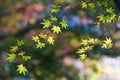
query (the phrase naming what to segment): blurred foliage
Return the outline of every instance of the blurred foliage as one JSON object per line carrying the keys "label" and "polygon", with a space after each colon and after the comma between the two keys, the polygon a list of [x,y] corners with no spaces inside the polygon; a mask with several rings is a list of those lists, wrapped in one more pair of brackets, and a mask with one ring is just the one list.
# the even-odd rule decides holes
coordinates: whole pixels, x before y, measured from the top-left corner
{"label": "blurred foliage", "polygon": [[[81,60],[85,60],[87,56],[94,59],[98,58],[94,55],[98,55],[98,53],[102,53],[111,56],[113,56],[120,52],[119,51],[115,46],[115,40],[110,31],[113,31],[113,27],[119,22],[120,14],[119,16],[119,11],[117,11],[116,5],[113,0],[112,1],[106,0],[43,0],[5,0],[1,0],[0,3],[0,23],[1,21],[0,28],[0,40],[1,40],[0,44],[1,54],[7,55],[7,58],[5,57],[8,61],[13,63],[10,64],[4,60],[3,61],[3,65],[2,67],[4,68],[1,72],[0,70],[0,74],[6,78],[12,77],[21,76],[15,72],[16,70],[21,74],[25,75],[26,73],[26,77],[33,78],[37,80],[41,79],[42,80],[78,80],[78,71],[71,67],[70,69],[67,67],[63,66],[63,58],[68,55],[77,58],[81,57]],[[79,26],[76,25],[73,30],[70,28],[71,26],[69,22],[70,20],[70,14],[74,14],[79,16],[82,19],[88,20],[93,19],[93,21],[92,25],[87,25],[87,27],[83,24]],[[92,27],[93,29],[95,25],[96,26],[101,30],[101,34],[99,37],[98,32],[96,32],[92,31]],[[97,75],[93,74],[93,76],[95,80]],[[7,69],[3,67],[4,66],[5,66],[9,69]],[[115,52],[116,50],[115,54],[111,54]],[[1,74],[3,71],[5,73]],[[80,54],[76,54],[76,52],[78,53]],[[110,50],[105,50],[108,49]],[[93,68],[96,70],[94,67]]]}

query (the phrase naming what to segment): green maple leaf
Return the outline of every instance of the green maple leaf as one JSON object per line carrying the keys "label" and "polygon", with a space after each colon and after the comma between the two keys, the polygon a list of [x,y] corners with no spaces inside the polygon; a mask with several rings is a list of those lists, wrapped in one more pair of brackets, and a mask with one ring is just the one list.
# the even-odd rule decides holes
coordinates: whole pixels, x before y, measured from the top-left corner
{"label": "green maple leaf", "polygon": [[21,46],[25,43],[24,42],[23,40],[17,40],[17,43],[15,43],[19,46]]}
{"label": "green maple leaf", "polygon": [[103,44],[102,47],[103,48],[109,49],[113,46],[111,38],[107,38],[106,36],[106,39],[105,39]]}
{"label": "green maple leaf", "polygon": [[90,8],[95,8],[95,4],[94,3],[90,3],[88,4]]}
{"label": "green maple leaf", "polygon": [[11,53],[7,54],[9,56],[5,59],[8,60],[10,62],[11,62],[16,58],[16,54],[15,53],[9,54]]}
{"label": "green maple leaf", "polygon": [[87,55],[86,54],[82,54],[81,56],[80,54],[80,58],[82,61],[86,59]]}
{"label": "green maple leaf", "polygon": [[58,24],[61,24],[62,28],[66,28],[65,29],[68,27],[67,21],[65,21],[64,19]]}
{"label": "green maple leaf", "polygon": [[80,49],[75,53],[77,53],[81,54],[85,52],[85,50],[86,49],[82,48]]}
{"label": "green maple leaf", "polygon": [[105,16],[102,14],[101,13],[98,17],[100,22],[101,20],[104,24],[105,20]]}
{"label": "green maple leaf", "polygon": [[46,38],[47,35],[42,33],[38,35],[41,37],[39,38]]}
{"label": "green maple leaf", "polygon": [[18,50],[18,46],[10,46],[11,49],[9,50],[12,52],[16,52]]}
{"label": "green maple leaf", "polygon": [[110,44],[112,42],[111,38],[106,37],[106,40],[103,41],[107,44]]}
{"label": "green maple leaf", "polygon": [[85,46],[88,44],[88,40],[82,40],[81,44]]}
{"label": "green maple leaf", "polygon": [[57,5],[52,5],[51,11],[52,13],[56,13],[60,11],[60,7],[62,7]]}
{"label": "green maple leaf", "polygon": [[23,60],[25,60],[26,61],[31,59],[31,56],[22,56]]}
{"label": "green maple leaf", "polygon": [[52,26],[54,27],[50,30],[53,30],[53,33],[57,33],[57,34],[61,32],[61,28],[58,26]]}
{"label": "green maple leaf", "polygon": [[37,36],[32,36],[32,40],[36,42],[39,42],[39,37]]}
{"label": "green maple leaf", "polygon": [[17,66],[19,68],[15,71],[17,71],[21,74],[25,75],[25,74],[27,71],[26,67],[25,67],[21,64]]}
{"label": "green maple leaf", "polygon": [[49,28],[51,24],[49,20],[42,20],[44,21],[40,23],[43,25],[43,28]]}
{"label": "green maple leaf", "polygon": [[106,11],[109,13],[114,13],[114,10],[111,6],[109,9],[108,7]]}
{"label": "green maple leaf", "polygon": [[19,56],[22,56],[26,53],[24,51],[20,51],[22,52],[18,53]]}
{"label": "green maple leaf", "polygon": [[82,8],[86,9],[88,6],[86,2],[82,1],[81,4]]}
{"label": "green maple leaf", "polygon": [[47,41],[49,42],[47,43],[54,45],[54,41],[53,37],[48,37]]}
{"label": "green maple leaf", "polygon": [[50,20],[55,21],[59,20],[56,18],[58,17],[53,16],[50,16]]}
{"label": "green maple leaf", "polygon": [[36,44],[37,48],[41,48],[45,47],[45,43],[39,42]]}

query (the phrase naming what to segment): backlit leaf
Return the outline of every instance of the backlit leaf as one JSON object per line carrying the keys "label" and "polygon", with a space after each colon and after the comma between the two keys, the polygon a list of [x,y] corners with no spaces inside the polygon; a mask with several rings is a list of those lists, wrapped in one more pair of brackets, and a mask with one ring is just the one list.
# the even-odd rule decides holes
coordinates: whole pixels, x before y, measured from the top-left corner
{"label": "backlit leaf", "polygon": [[25,67],[21,64],[17,66],[19,68],[15,71],[17,71],[21,74],[25,75],[25,74],[27,71],[26,67]]}
{"label": "backlit leaf", "polygon": [[51,30],[54,32],[52,33],[57,33],[57,34],[61,32],[61,28],[58,26],[53,26],[53,28]]}

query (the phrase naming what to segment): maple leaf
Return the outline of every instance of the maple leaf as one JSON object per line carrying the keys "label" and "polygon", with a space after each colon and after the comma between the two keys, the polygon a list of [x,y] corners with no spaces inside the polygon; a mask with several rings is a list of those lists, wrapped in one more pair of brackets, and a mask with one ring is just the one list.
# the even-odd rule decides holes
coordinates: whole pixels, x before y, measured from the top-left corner
{"label": "maple leaf", "polygon": [[97,22],[95,23],[97,27],[100,27],[100,22]]}
{"label": "maple leaf", "polygon": [[88,42],[91,44],[96,44],[100,41],[98,39],[90,38],[89,37]]}
{"label": "maple leaf", "polygon": [[65,21],[64,19],[58,24],[61,24],[62,28],[66,28],[65,29],[68,27],[67,21]]}
{"label": "maple leaf", "polygon": [[86,2],[82,1],[81,4],[82,8],[85,8],[86,9],[88,5],[87,4]]}
{"label": "maple leaf", "polygon": [[15,71],[17,71],[21,74],[25,75],[25,74],[27,71],[26,67],[25,67],[21,64],[17,66],[19,68]]}
{"label": "maple leaf", "polygon": [[60,11],[60,7],[62,7],[57,5],[52,5],[51,12],[56,13]]}
{"label": "maple leaf", "polygon": [[17,43],[15,43],[19,46],[21,46],[25,43],[24,42],[23,40],[17,40]]}
{"label": "maple leaf", "polygon": [[44,21],[40,23],[43,25],[43,28],[49,28],[51,24],[49,20],[42,20]]}
{"label": "maple leaf", "polygon": [[36,42],[39,42],[39,37],[37,36],[32,36],[32,40]]}
{"label": "maple leaf", "polygon": [[22,56],[26,53],[24,51],[20,51],[22,52],[18,53],[19,56]]}
{"label": "maple leaf", "polygon": [[109,8],[108,8],[105,10],[109,13],[114,13],[114,9],[111,7]]}
{"label": "maple leaf", "polygon": [[77,53],[81,54],[85,52],[85,50],[86,49],[82,48],[78,50]]}
{"label": "maple leaf", "polygon": [[52,26],[54,27],[50,30],[53,30],[53,33],[57,33],[57,34],[61,32],[61,28],[58,26]]}
{"label": "maple leaf", "polygon": [[99,20],[100,21],[105,22],[105,16],[102,14],[101,14],[98,16]]}
{"label": "maple leaf", "polygon": [[59,20],[56,18],[58,17],[53,16],[50,16],[50,20],[55,21]]}
{"label": "maple leaf", "polygon": [[111,38],[106,37],[106,40],[103,41],[107,44],[110,44],[112,42]]}
{"label": "maple leaf", "polygon": [[82,54],[81,56],[80,54],[80,58],[82,61],[86,59],[87,55],[86,54]]}
{"label": "maple leaf", "polygon": [[47,43],[54,45],[54,41],[53,37],[48,37],[47,41],[49,42]]}
{"label": "maple leaf", "polygon": [[94,38],[89,38],[88,42],[92,44],[95,44],[95,42]]}
{"label": "maple leaf", "polygon": [[86,51],[90,50],[94,47],[92,46],[87,46],[83,49]]}
{"label": "maple leaf", "polygon": [[38,35],[41,37],[39,38],[46,38],[47,35],[42,33]]}
{"label": "maple leaf", "polygon": [[9,50],[12,52],[16,52],[18,50],[18,46],[10,46],[11,49]]}
{"label": "maple leaf", "polygon": [[31,56],[22,56],[23,60],[25,60],[26,61],[31,59]]}
{"label": "maple leaf", "polygon": [[41,48],[45,47],[45,43],[39,42],[36,44],[37,48]]}
{"label": "maple leaf", "polygon": [[95,4],[94,3],[90,3],[88,4],[90,8],[95,8]]}
{"label": "maple leaf", "polygon": [[82,40],[81,44],[85,46],[88,44],[88,40]]}
{"label": "maple leaf", "polygon": [[113,44],[112,45],[112,41],[111,38],[107,38],[107,36],[105,41],[104,39],[104,42],[102,46],[102,48],[106,48],[107,49],[111,48]]}
{"label": "maple leaf", "polygon": [[7,54],[9,56],[5,59],[8,60],[10,62],[11,62],[16,58],[16,54],[15,53],[9,54],[11,53]]}

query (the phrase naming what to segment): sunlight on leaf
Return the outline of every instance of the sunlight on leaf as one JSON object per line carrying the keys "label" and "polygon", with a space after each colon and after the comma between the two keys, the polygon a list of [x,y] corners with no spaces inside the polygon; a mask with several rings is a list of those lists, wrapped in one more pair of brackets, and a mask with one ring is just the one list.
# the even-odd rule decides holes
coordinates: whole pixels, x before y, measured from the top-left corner
{"label": "sunlight on leaf", "polygon": [[50,20],[55,21],[59,20],[56,18],[58,17],[53,16],[50,16]]}
{"label": "sunlight on leaf", "polygon": [[9,56],[5,59],[8,60],[10,62],[11,62],[16,58],[16,54],[15,53],[9,54],[11,53],[6,54]]}
{"label": "sunlight on leaf", "polygon": [[44,47],[45,47],[45,43],[39,42],[35,45],[38,47],[35,48],[40,48],[40,49]]}
{"label": "sunlight on leaf", "polygon": [[22,56],[23,60],[27,61],[31,59],[31,56]]}
{"label": "sunlight on leaf", "polygon": [[23,40],[17,40],[17,43],[15,43],[19,46],[21,46],[25,43],[24,42]]}
{"label": "sunlight on leaf", "polygon": [[22,52],[18,53],[19,56],[22,56],[26,53],[24,51],[20,51]]}
{"label": "sunlight on leaf", "polygon": [[32,36],[32,40],[36,42],[39,42],[39,37],[37,36]]}
{"label": "sunlight on leaf", "polygon": [[82,54],[81,56],[80,54],[80,58],[83,62],[86,58],[88,56],[86,54]]}
{"label": "sunlight on leaf", "polygon": [[54,4],[56,5],[52,5],[51,11],[52,13],[56,13],[60,11],[60,8],[61,6]]}
{"label": "sunlight on leaf", "polygon": [[65,21],[64,19],[58,24],[61,24],[62,28],[66,28],[65,29],[68,27],[67,21]]}
{"label": "sunlight on leaf", "polygon": [[39,38],[46,38],[47,35],[42,33],[38,35],[41,37]]}
{"label": "sunlight on leaf", "polygon": [[113,45],[112,42],[111,38],[107,38],[106,36],[106,39],[105,39],[103,44],[102,47],[103,48],[109,49],[112,48]]}
{"label": "sunlight on leaf", "polygon": [[53,30],[53,33],[57,33],[57,34],[61,32],[61,28],[58,26],[52,26],[54,27],[50,30]]}
{"label": "sunlight on leaf", "polygon": [[86,39],[87,40],[82,40],[81,44],[85,46],[88,44],[88,40]]}
{"label": "sunlight on leaf", "polygon": [[21,74],[25,75],[27,71],[26,67],[25,67],[21,64],[16,67],[18,67],[17,71]]}
{"label": "sunlight on leaf", "polygon": [[49,42],[47,43],[54,45],[54,41],[53,37],[48,37],[47,41]]}
{"label": "sunlight on leaf", "polygon": [[81,4],[82,8],[86,9],[88,6],[86,2],[82,1]]}
{"label": "sunlight on leaf", "polygon": [[18,50],[18,46],[10,46],[11,49],[9,50],[12,52],[16,52]]}
{"label": "sunlight on leaf", "polygon": [[40,23],[43,25],[43,28],[49,28],[51,24],[52,23],[48,20],[42,20],[44,21]]}

